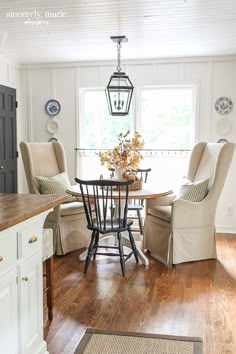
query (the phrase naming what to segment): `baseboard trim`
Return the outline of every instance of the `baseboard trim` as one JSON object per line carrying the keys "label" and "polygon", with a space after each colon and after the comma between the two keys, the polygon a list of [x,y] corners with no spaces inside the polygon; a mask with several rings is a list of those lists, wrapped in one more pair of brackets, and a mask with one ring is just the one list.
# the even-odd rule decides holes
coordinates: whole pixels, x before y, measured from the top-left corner
{"label": "baseboard trim", "polygon": [[236,229],[235,229],[231,227],[223,226],[224,225],[216,227],[216,233],[221,233],[232,234],[236,234]]}

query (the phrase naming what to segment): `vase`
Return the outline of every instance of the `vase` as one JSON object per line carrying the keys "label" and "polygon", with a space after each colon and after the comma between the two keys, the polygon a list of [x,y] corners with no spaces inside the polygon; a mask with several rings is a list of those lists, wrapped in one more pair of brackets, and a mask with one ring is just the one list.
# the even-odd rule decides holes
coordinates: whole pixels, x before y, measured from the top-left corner
{"label": "vase", "polygon": [[124,169],[119,168],[115,168],[114,173],[114,179],[121,180],[122,180],[122,176],[124,171],[122,170]]}

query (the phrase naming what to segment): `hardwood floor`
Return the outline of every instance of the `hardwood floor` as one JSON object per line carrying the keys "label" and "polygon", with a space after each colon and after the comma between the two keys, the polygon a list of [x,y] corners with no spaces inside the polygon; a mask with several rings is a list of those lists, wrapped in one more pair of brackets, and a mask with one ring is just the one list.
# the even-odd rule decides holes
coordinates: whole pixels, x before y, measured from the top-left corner
{"label": "hardwood floor", "polygon": [[87,326],[103,329],[142,332],[189,336],[198,336],[204,339],[204,354],[236,354],[236,237],[232,235],[217,235],[217,244],[218,260],[210,260],[181,264],[170,270],[156,260],[150,257],[150,265],[146,267],[140,264],[136,264],[132,257],[126,264],[126,278],[122,278],[119,260],[115,258],[101,258],[91,262],[87,275],[82,274],[84,263],[79,261],[78,257],[81,251],[75,251],[63,257],[55,257],[54,264],[55,297],[54,318],[52,322],[46,324],[45,332],[49,353],[54,354],[62,353],[73,354]]}

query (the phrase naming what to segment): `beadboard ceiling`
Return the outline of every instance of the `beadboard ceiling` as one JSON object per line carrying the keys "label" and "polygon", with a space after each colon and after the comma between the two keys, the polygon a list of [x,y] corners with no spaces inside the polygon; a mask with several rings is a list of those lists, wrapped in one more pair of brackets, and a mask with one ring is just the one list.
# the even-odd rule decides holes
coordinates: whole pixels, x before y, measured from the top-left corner
{"label": "beadboard ceiling", "polygon": [[8,32],[2,55],[7,58],[20,63],[29,63],[98,60],[115,60],[117,55],[116,44],[110,40],[110,36],[123,35],[128,36],[128,43],[123,44],[121,55],[121,60],[130,59],[165,58],[178,57],[236,54],[236,0],[0,0],[0,31]]}

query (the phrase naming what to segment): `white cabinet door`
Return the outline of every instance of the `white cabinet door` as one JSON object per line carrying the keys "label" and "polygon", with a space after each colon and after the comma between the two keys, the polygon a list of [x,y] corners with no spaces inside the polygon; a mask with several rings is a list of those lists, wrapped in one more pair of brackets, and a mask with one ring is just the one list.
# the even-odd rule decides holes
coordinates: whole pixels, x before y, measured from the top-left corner
{"label": "white cabinet door", "polygon": [[20,332],[19,339],[20,343],[19,344],[20,353],[29,354],[36,352],[42,341],[43,335],[43,329],[42,322],[43,311],[42,282],[42,257],[41,252],[37,252],[29,258],[25,260],[18,265],[19,284],[19,328]]}
{"label": "white cabinet door", "polygon": [[17,301],[17,285],[16,280],[17,274],[16,268],[10,271],[0,278],[0,353],[9,353],[14,354],[18,353],[18,324]]}

